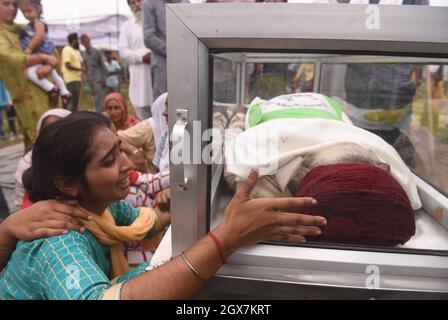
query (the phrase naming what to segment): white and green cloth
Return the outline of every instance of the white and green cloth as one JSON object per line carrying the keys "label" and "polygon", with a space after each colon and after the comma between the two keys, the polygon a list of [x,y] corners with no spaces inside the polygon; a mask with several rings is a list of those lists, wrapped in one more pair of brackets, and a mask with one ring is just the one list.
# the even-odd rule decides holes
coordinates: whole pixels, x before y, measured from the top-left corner
{"label": "white and green cloth", "polygon": [[268,101],[257,98],[252,102],[249,108],[246,119],[246,129],[248,129],[269,121],[279,119],[290,119],[295,118],[304,119],[308,119],[312,118],[333,120],[351,124],[350,120],[343,111],[343,107],[335,100],[322,94],[310,93],[299,93],[297,94],[285,95],[274,98]]}
{"label": "white and green cloth", "polygon": [[306,157],[342,143],[350,143],[355,144],[373,152],[381,161],[390,165],[392,175],[402,186],[409,198],[415,211],[423,207],[418,192],[416,182],[412,173],[395,149],[384,140],[378,136],[361,128],[354,126],[339,103],[332,99],[320,94],[307,93],[283,96],[267,101],[257,99],[251,104],[246,117],[246,130],[242,132],[237,130],[237,134],[232,135],[230,130],[226,130],[225,161],[227,175],[235,177],[236,182],[244,181],[253,169],[257,169],[261,177],[252,194],[270,197],[290,196],[285,191],[288,183],[292,178]]}

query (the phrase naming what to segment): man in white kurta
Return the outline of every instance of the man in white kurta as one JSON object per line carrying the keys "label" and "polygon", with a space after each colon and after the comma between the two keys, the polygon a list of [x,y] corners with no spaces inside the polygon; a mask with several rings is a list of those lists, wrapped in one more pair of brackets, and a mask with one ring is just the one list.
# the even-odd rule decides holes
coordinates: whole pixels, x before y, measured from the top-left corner
{"label": "man in white kurta", "polygon": [[132,0],[127,2],[129,2],[134,15],[122,27],[119,40],[119,49],[121,57],[128,62],[129,66],[130,79],[129,96],[130,100],[134,107],[137,115],[142,121],[151,117],[151,106],[153,102],[152,75],[151,63],[152,57],[151,51],[144,45],[141,6],[141,0]]}

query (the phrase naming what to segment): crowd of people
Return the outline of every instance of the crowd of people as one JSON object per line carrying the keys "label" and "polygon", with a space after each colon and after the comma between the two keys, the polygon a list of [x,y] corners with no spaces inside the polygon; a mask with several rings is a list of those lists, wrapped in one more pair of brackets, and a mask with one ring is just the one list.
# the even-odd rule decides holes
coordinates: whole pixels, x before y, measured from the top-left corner
{"label": "crowd of people", "polygon": [[[129,73],[129,99],[134,108],[133,112],[141,121],[151,118],[151,106],[155,99],[167,91],[166,76],[166,68],[165,39],[165,27],[161,23],[162,33],[154,27],[152,32],[147,30],[145,36],[152,45],[147,47],[144,40],[143,26],[142,1],[127,1],[135,15],[121,27],[118,52],[102,51],[92,46],[89,35],[72,33],[67,36],[67,45],[62,48],[56,48],[49,38],[47,25],[43,19],[44,11],[40,0],[29,0],[15,2],[29,23],[23,28],[14,24],[4,29],[4,40],[2,53],[6,55],[9,49],[17,57],[11,61],[3,60],[10,67],[5,69],[0,80],[0,88],[2,95],[0,116],[3,116],[3,109],[6,109],[11,133],[17,137],[15,115],[24,134],[25,146],[29,146],[35,138],[34,128],[40,116],[49,108],[61,107],[72,112],[78,112],[85,82],[89,85],[95,110],[101,113],[107,109],[105,104],[106,96],[112,93],[119,94],[123,68],[119,61],[124,61]],[[14,72],[22,61],[17,61],[26,56],[30,60],[25,63],[26,75],[18,75],[18,79],[13,79]],[[148,12],[154,12],[153,20],[157,21],[157,15],[165,13],[151,8]],[[1,120],[0,129],[0,138],[7,138]],[[22,87],[28,94],[17,91],[15,87]],[[31,114],[22,114],[23,109],[32,110]],[[19,43],[12,41],[11,37],[18,38]],[[20,105],[30,105],[25,109]],[[80,51],[80,44],[85,48]],[[29,86],[33,91],[26,91]]]}
{"label": "crowd of people", "polygon": [[[11,131],[19,135],[13,118],[17,117],[27,150],[19,164],[15,176],[16,187],[15,204],[20,210],[6,218],[0,225],[0,299],[175,299],[191,297],[240,247],[266,240],[277,240],[300,243],[308,237],[321,235],[327,219],[316,213],[317,201],[303,194],[292,197],[250,199],[258,183],[257,172],[252,172],[246,182],[240,184],[222,222],[203,239],[162,267],[146,272],[149,262],[170,222],[170,193],[167,66],[165,4],[189,1],[127,0],[133,15],[121,28],[118,55],[129,67],[129,97],[120,91],[120,76],[123,68],[114,52],[103,52],[93,46],[88,34],[68,34],[66,46],[59,52],[49,38],[48,27],[43,19],[44,9],[40,0],[0,0],[0,107],[6,108]],[[313,70],[305,66],[295,71],[294,88],[302,86],[304,91],[312,91]],[[79,111],[84,78],[91,90],[96,111]],[[14,22],[19,9],[29,22],[24,28]],[[408,214],[412,208],[399,186],[394,185],[404,200]],[[72,280],[72,272],[66,270],[77,270],[76,286],[67,285]],[[392,178],[382,171],[376,173],[383,174],[388,182]],[[268,65],[259,69],[267,73]],[[282,1],[255,1],[260,2],[286,2]],[[80,52],[80,44],[86,49]]]}
{"label": "crowd of people", "polygon": [[[188,298],[226,262],[231,254],[243,246],[268,239],[286,239],[292,242],[303,242],[305,235],[317,233],[325,218],[289,213],[292,209],[313,207],[316,202],[311,198],[250,200],[249,195],[257,180],[257,174],[253,173],[239,191],[226,211],[226,217],[219,226],[181,255],[157,270],[145,272],[149,261],[170,221],[168,106],[166,58],[165,1],[127,0],[134,16],[122,27],[119,42],[119,56],[129,64],[129,98],[135,112],[128,108],[126,97],[119,90],[120,65],[109,51],[103,54],[92,46],[89,35],[73,33],[67,36],[68,43],[59,54],[49,38],[47,25],[43,19],[44,8],[39,0],[0,0],[0,76],[5,85],[1,93],[8,110],[15,109],[28,151],[17,168],[15,202],[20,210],[6,218],[0,226],[0,299],[115,299]],[[84,76],[90,86],[96,108],[95,112],[79,111]],[[14,23],[19,9],[30,22],[25,28]],[[79,276],[75,287],[65,287],[74,267]],[[86,50],[80,52],[80,43]]]}

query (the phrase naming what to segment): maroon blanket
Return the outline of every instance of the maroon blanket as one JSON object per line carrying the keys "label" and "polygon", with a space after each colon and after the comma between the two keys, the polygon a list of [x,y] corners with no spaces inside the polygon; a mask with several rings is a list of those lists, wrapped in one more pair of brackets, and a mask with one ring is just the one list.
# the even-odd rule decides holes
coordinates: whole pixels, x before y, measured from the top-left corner
{"label": "maroon blanket", "polygon": [[338,164],[327,166],[319,167],[310,172],[303,180],[296,193],[296,197],[314,197],[318,202],[318,206],[310,212],[304,212],[313,215],[322,215],[328,219],[328,223],[321,236],[306,238],[310,241],[350,244],[388,246],[392,247],[397,245],[406,243],[415,233],[415,222],[414,213],[406,193],[396,180],[386,171],[371,165],[359,164]]}

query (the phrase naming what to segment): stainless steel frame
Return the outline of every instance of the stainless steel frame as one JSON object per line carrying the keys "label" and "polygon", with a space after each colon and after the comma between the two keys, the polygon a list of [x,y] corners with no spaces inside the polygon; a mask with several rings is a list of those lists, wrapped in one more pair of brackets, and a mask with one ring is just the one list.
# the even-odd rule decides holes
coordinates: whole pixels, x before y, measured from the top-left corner
{"label": "stainless steel frame", "polygon": [[217,55],[221,59],[236,63],[236,75],[237,79],[236,87],[241,89],[236,91],[235,102],[239,105],[247,104],[245,87],[242,84],[246,83],[246,65],[253,63],[282,63],[286,64],[297,63],[310,63],[315,64],[316,74],[314,85],[315,91],[321,93],[322,83],[321,75],[322,67],[326,65],[343,64],[351,64],[382,63],[391,64],[395,63],[400,64],[406,63],[413,64],[447,64],[448,59],[444,59],[413,57],[402,57],[354,55],[346,56],[347,55],[312,54],[293,54],[277,53],[273,54],[259,53],[225,53]]}
{"label": "stainless steel frame", "polygon": [[[171,131],[186,130],[193,145],[193,121],[200,121],[204,130],[211,127],[211,53],[224,52],[261,51],[271,52],[288,51],[307,53],[344,53],[448,58],[448,8],[406,6],[402,7],[386,6],[380,8],[380,29],[368,30],[365,24],[368,17],[365,5],[347,6],[290,4],[259,5],[239,3],[235,4],[167,5],[168,61],[168,79]],[[229,264],[223,268],[209,285],[210,292],[225,293],[222,283],[232,285],[231,293],[246,295],[254,292],[253,288],[265,284],[277,297],[302,298],[311,292],[320,292],[322,298],[326,292],[345,292],[349,298],[355,292],[365,292],[368,266],[377,265],[381,273],[380,289],[366,292],[375,294],[396,292],[395,297],[408,293],[430,294],[435,298],[448,293],[448,256],[402,254],[308,248],[280,247],[260,245],[242,250],[233,257]],[[182,170],[172,164],[172,236],[173,255],[177,255],[205,235],[210,222],[211,170],[206,164],[184,165]],[[429,188],[424,197],[443,203],[446,217],[448,208],[447,199]],[[177,112],[187,110],[188,119],[178,122]],[[291,284],[297,285],[297,290],[291,290]],[[188,181],[180,186],[179,181]]]}

